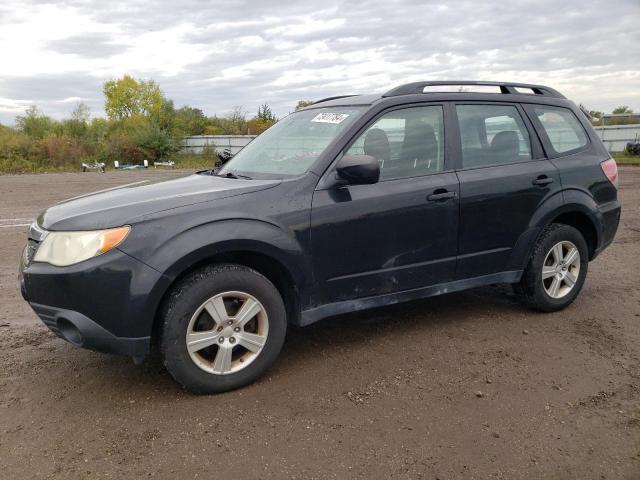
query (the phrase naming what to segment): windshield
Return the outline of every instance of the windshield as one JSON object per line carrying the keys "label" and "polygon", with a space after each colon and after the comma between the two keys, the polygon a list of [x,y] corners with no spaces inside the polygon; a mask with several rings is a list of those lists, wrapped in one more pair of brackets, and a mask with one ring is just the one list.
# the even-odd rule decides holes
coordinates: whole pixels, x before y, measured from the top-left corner
{"label": "windshield", "polygon": [[282,119],[251,142],[217,172],[218,175],[270,176],[282,177],[300,175],[308,169],[334,138],[358,117],[364,107],[330,107],[296,112],[291,114]]}

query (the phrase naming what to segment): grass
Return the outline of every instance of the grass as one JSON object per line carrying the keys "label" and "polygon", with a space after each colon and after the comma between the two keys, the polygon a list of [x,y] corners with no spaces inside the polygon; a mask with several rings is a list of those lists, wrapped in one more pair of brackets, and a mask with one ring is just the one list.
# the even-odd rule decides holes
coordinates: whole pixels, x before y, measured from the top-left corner
{"label": "grass", "polygon": [[[63,165],[57,166],[39,164],[36,162],[30,162],[22,159],[18,161],[5,159],[0,159],[0,175],[5,174],[53,173],[58,172],[81,172],[82,168],[81,163],[68,163]],[[210,168],[214,167],[214,159],[212,156],[191,154],[177,154],[170,159],[176,163],[173,168],[180,169],[191,169],[196,170]],[[106,171],[114,171],[113,161],[106,164]],[[153,168],[153,162],[149,162],[149,168]],[[157,167],[160,168],[170,168],[168,167]]]}
{"label": "grass", "polygon": [[171,159],[176,162],[175,168],[196,169],[214,168],[214,163],[219,161],[216,157],[215,160],[212,156],[208,156],[195,154],[180,154]]}
{"label": "grass", "polygon": [[619,165],[640,165],[640,155],[636,155],[632,156],[625,153],[620,152],[618,153],[612,153],[613,157]]}

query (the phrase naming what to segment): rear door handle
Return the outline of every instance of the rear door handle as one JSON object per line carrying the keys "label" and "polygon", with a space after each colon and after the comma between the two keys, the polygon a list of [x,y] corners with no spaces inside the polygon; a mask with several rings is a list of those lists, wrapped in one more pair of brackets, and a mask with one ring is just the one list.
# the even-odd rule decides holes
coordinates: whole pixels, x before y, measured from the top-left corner
{"label": "rear door handle", "polygon": [[541,175],[531,182],[533,183],[531,184],[541,186],[546,185],[551,183],[555,180],[554,179],[545,175]]}
{"label": "rear door handle", "polygon": [[443,201],[449,199],[454,198],[457,196],[456,192],[439,189],[434,192],[434,193],[427,196],[427,200],[430,201]]}

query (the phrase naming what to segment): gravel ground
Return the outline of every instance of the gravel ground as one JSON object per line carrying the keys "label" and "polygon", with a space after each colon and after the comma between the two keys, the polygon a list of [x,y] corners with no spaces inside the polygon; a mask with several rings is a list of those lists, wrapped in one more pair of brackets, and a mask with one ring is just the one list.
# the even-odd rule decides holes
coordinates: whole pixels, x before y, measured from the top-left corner
{"label": "gravel ground", "polygon": [[329,319],[304,329],[290,330],[280,362],[259,382],[240,391],[200,398],[180,390],[155,359],[136,368],[130,360],[77,349],[47,332],[18,294],[16,270],[27,227],[10,225],[28,223],[40,209],[62,198],[158,175],[155,171],[11,176],[0,176],[0,468],[3,478],[163,478],[314,479],[318,478],[533,479],[640,479],[640,292],[640,168],[621,168],[622,223],[614,244],[592,263],[583,293],[568,310],[552,314],[537,314],[521,307],[506,286],[495,286]]}

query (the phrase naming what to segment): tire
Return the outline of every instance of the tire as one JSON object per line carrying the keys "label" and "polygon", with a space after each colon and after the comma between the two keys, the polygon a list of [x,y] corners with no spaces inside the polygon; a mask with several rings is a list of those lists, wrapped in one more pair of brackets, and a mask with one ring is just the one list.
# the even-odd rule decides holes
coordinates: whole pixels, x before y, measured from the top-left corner
{"label": "tire", "polygon": [[[254,382],[274,363],[280,352],[284,342],[287,326],[286,309],[278,290],[268,279],[251,268],[234,264],[220,264],[205,267],[190,274],[171,290],[161,310],[160,351],[164,365],[174,379],[191,392],[199,394],[217,393],[236,389]],[[188,339],[192,346],[187,348]]]}
{"label": "tire", "polygon": [[[530,259],[519,283],[513,286],[516,293],[524,304],[533,309],[544,312],[551,312],[560,310],[565,308],[573,302],[580,292],[584,284],[588,269],[588,247],[581,233],[576,229],[570,226],[562,224],[551,224],[544,229],[537,241]],[[573,260],[570,256],[573,246],[577,251],[579,258]],[[555,262],[558,257],[562,258],[562,262]],[[560,250],[557,249],[560,244]]]}

